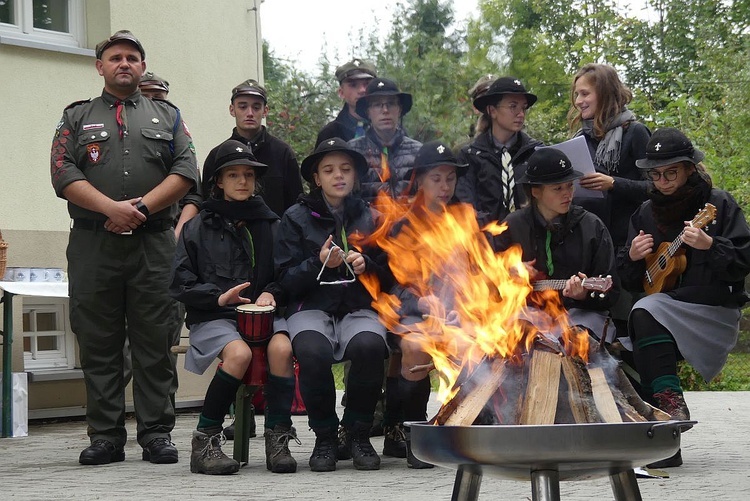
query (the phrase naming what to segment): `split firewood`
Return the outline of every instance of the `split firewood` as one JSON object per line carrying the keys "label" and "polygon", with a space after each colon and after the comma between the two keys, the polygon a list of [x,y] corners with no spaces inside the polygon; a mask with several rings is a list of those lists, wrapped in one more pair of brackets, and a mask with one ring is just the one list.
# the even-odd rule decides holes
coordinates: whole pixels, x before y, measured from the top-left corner
{"label": "split firewood", "polygon": [[611,423],[624,422],[617,405],[612,391],[607,381],[606,377],[602,368],[590,368],[588,371],[591,382],[593,396],[597,409],[602,417],[604,422]]}
{"label": "split firewood", "polygon": [[562,356],[556,353],[552,353],[537,348],[532,354],[525,398],[521,415],[520,424],[538,425],[543,424],[554,424],[558,399],[561,365]]}
{"label": "split firewood", "polygon": [[449,415],[443,424],[447,425],[462,426],[471,425],[502,383],[504,377],[506,360],[498,358],[492,361],[488,374],[470,390],[457,406],[453,412]]}
{"label": "split firewood", "polygon": [[605,422],[597,409],[592,388],[592,382],[585,363],[578,357],[567,356],[562,358],[562,369],[564,377],[568,387],[568,401],[575,423],[592,423]]}
{"label": "split firewood", "polygon": [[634,410],[648,421],[667,421],[672,418],[669,414],[653,406],[642,400],[640,396],[634,388],[624,371],[618,365],[614,370],[615,375],[614,386],[620,390],[629,404],[633,407]]}

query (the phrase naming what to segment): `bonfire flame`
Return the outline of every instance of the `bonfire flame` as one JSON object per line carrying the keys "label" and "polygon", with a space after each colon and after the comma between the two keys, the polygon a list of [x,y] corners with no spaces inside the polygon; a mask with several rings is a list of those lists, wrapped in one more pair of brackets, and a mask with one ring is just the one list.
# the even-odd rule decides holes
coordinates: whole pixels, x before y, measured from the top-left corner
{"label": "bonfire flame", "polygon": [[457,377],[488,357],[516,358],[529,351],[537,335],[559,338],[567,353],[587,360],[588,336],[569,325],[565,311],[556,291],[534,293],[534,304],[530,304],[529,295],[533,289],[520,247],[516,245],[503,253],[495,253],[488,242],[487,234],[496,235],[505,230],[506,226],[493,223],[483,228],[479,227],[474,209],[468,204],[449,205],[439,213],[428,212],[419,198],[410,207],[381,192],[373,205],[383,216],[377,229],[371,236],[361,237],[359,244],[377,244],[388,256],[390,268],[396,280],[418,297],[422,298],[423,320],[415,324],[403,325],[399,316],[400,299],[381,289],[376,277],[369,275],[360,276],[362,281],[374,299],[373,305],[388,330],[404,335],[418,343],[431,357],[440,377],[438,399],[445,403],[455,395]]}

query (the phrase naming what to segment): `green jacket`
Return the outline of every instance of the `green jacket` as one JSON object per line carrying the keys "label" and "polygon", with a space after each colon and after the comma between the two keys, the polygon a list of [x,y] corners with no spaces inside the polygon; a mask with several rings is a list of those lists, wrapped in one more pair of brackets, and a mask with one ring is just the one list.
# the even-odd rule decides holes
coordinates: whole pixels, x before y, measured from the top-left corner
{"label": "green jacket", "polygon": [[[106,196],[117,201],[143,196],[157,186],[170,174],[178,174],[197,184],[200,179],[192,140],[187,127],[180,117],[179,110],[166,101],[146,100],[139,90],[124,100],[118,125],[116,97],[103,90],[101,97],[74,103],[66,108],[56,130],[51,150],[51,173],[52,183],[58,197],[63,198],[63,189],[74,181],[86,180]],[[68,201],[68,207],[71,218],[106,219],[105,215],[82,208]],[[151,216],[149,220],[172,219],[177,211],[177,203]]]}

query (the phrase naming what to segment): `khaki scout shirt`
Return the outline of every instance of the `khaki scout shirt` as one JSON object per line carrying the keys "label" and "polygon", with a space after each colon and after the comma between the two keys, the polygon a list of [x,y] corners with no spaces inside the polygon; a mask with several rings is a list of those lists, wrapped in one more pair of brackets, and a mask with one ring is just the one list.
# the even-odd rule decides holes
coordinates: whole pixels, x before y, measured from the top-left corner
{"label": "khaki scout shirt", "polygon": [[[115,97],[104,90],[101,96],[92,100],[75,103],[66,108],[56,130],[51,153],[51,173],[52,183],[58,197],[63,198],[63,189],[74,181],[86,180],[106,196],[118,202],[145,195],[171,174],[181,175],[197,185],[200,181],[192,139],[184,122],[178,118],[178,110],[168,103],[143,98],[139,90],[125,99],[121,115],[122,126],[117,123]],[[104,220],[105,216],[68,202],[70,217]],[[150,220],[173,218],[177,209],[177,203],[151,216]]]}

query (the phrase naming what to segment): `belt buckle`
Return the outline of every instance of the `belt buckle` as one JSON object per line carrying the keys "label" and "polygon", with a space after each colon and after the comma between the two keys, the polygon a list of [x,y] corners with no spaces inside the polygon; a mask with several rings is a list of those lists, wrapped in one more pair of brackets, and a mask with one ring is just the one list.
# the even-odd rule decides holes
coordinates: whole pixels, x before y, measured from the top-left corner
{"label": "belt buckle", "polygon": [[128,230],[130,231],[126,231],[119,234],[121,235],[133,235],[133,231],[132,230]]}

